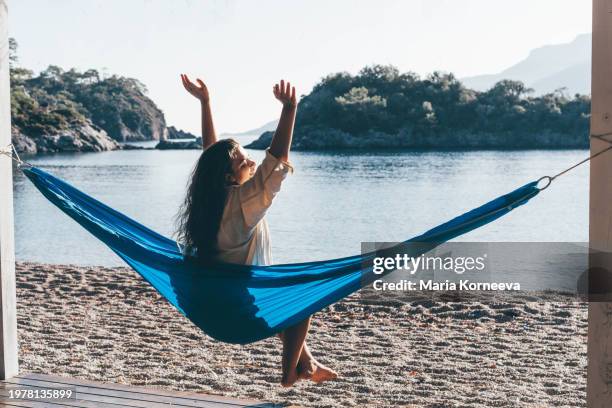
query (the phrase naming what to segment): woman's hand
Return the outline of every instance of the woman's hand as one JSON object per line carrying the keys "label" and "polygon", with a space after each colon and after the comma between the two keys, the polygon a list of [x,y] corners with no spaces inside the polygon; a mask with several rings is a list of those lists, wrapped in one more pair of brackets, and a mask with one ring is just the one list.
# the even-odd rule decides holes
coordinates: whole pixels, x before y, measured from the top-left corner
{"label": "woman's hand", "polygon": [[288,160],[290,147],[292,142],[293,131],[297,110],[297,104],[295,87],[291,87],[289,81],[285,84],[284,80],[280,80],[280,84],[276,84],[273,88],[274,95],[283,105],[281,115],[275,132],[274,133],[269,149],[270,154],[280,160],[287,162]]}
{"label": "woman's hand", "polygon": [[206,86],[201,79],[197,78],[196,81],[198,85],[195,84],[190,81],[186,74],[181,74],[181,79],[184,86],[187,91],[192,95],[198,99],[203,103],[209,103],[209,95],[208,90]]}
{"label": "woman's hand", "polygon": [[273,90],[274,95],[284,106],[288,106],[293,107],[297,106],[296,94],[295,87],[291,87],[290,83],[288,82],[285,84],[284,80],[281,80],[279,84],[274,85]]}

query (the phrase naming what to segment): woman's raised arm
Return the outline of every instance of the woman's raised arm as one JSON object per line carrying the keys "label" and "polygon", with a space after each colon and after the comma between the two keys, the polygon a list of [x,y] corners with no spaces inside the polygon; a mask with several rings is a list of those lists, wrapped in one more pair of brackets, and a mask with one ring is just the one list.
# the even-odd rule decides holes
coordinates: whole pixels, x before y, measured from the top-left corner
{"label": "woman's raised arm", "polygon": [[270,153],[277,158],[283,161],[287,162],[288,160],[297,108],[297,104],[295,87],[291,87],[289,81],[285,84],[284,80],[280,80],[280,84],[276,84],[273,88],[274,95],[283,105],[281,115],[269,149]]}
{"label": "woman's raised arm", "polygon": [[200,101],[201,105],[202,142],[202,146],[204,150],[218,140],[215,132],[210,104],[210,99],[207,87],[200,78],[196,78],[197,85],[191,82],[186,74],[181,74],[181,80],[186,90]]}

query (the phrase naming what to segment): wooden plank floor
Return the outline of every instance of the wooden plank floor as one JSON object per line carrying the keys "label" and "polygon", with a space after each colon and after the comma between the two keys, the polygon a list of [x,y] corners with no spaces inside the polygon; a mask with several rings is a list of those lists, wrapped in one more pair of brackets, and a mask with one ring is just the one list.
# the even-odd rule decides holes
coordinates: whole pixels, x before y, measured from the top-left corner
{"label": "wooden plank floor", "polygon": [[[274,404],[250,400],[242,400],[188,392],[170,391],[117,384],[88,381],[66,377],[37,374],[23,374],[0,382],[0,407],[19,407],[30,408],[49,407],[53,408],[68,407],[101,408],[144,407],[151,408],[172,407],[181,408],[186,407],[219,408],[249,407],[254,408],[276,408],[281,406]],[[33,399],[9,399],[9,389],[17,389],[24,390],[39,390],[52,388],[71,389],[76,393],[72,399],[37,401]]]}

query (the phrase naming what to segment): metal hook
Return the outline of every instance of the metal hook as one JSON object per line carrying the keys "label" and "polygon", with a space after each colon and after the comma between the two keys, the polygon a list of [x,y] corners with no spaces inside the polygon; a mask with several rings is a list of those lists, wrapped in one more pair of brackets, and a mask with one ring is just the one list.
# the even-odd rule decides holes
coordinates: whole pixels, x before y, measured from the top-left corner
{"label": "metal hook", "polygon": [[29,168],[33,167],[30,163],[23,161],[20,157],[14,145],[13,144],[9,144],[4,148],[0,148],[0,155],[4,155],[6,156],[17,163],[17,167],[20,168],[25,167],[29,167]]}
{"label": "metal hook", "polygon": [[[549,187],[552,182],[554,178],[549,176],[544,176],[539,179],[538,179],[536,183],[536,188],[540,191],[542,191]],[[543,180],[547,180],[547,184],[540,188],[541,187],[537,187],[537,185]]]}

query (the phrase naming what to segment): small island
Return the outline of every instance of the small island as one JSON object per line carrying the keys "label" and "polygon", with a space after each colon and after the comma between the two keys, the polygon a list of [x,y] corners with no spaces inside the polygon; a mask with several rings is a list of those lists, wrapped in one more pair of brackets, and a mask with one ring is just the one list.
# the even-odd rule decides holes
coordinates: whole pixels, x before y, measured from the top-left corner
{"label": "small island", "polygon": [[[12,134],[12,142],[19,153],[41,153],[100,151],[120,149],[123,143],[136,141],[157,140],[164,142],[169,139],[188,138],[195,139],[194,135],[166,125],[164,114],[148,96],[146,87],[139,80],[113,75],[105,78],[96,70],[92,69],[82,72],[72,69],[67,71],[52,65],[34,77],[32,71],[18,66],[17,42],[10,38],[10,63]],[[136,146],[126,145],[128,149]],[[180,148],[178,144],[172,148]]]}
{"label": "small island", "polygon": [[[589,144],[590,97],[585,95],[566,96],[562,89],[542,96],[530,96],[531,91],[522,82],[510,80],[499,81],[492,88],[483,92],[467,89],[453,74],[436,72],[423,79],[413,73],[401,73],[393,66],[376,65],[363,68],[356,76],[343,72],[330,75],[322,79],[309,94],[302,98],[299,105],[292,148],[296,150],[353,149],[536,149],[587,148]],[[264,132],[258,139],[245,147],[254,149],[266,149],[269,145],[273,132]]]}

